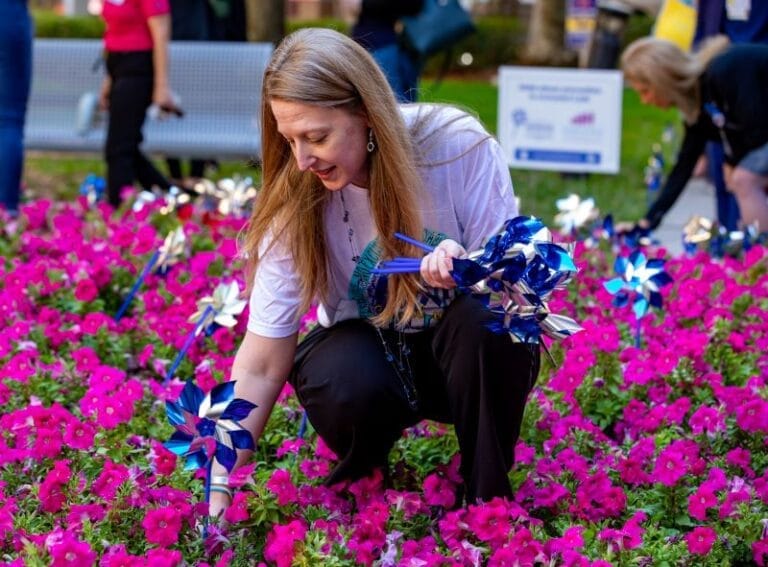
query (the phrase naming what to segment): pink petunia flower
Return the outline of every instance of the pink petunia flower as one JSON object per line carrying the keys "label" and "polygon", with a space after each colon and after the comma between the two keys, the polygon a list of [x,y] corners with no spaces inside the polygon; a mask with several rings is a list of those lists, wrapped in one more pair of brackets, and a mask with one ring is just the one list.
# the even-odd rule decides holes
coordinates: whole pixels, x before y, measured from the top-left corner
{"label": "pink petunia flower", "polygon": [[146,561],[145,565],[155,567],[177,567],[182,565],[183,560],[182,553],[177,550],[172,550],[159,548],[149,549],[146,555]]}
{"label": "pink petunia flower", "polygon": [[160,507],[147,511],[141,524],[144,529],[145,535],[148,542],[165,547],[175,544],[178,540],[179,534],[181,527],[181,518],[176,510],[171,507]]}
{"label": "pink petunia flower", "polygon": [[298,495],[298,491],[296,487],[292,482],[290,473],[282,468],[275,470],[266,484],[267,488],[274,493],[277,498],[278,505],[285,506],[296,502]]}
{"label": "pink petunia flower", "polygon": [[98,297],[98,289],[95,284],[91,279],[82,279],[77,282],[74,294],[75,298],[78,300],[86,303],[91,302]]}
{"label": "pink petunia flower", "polygon": [[291,567],[295,552],[295,543],[304,539],[306,532],[306,526],[299,520],[294,520],[286,525],[275,524],[272,529],[268,534],[264,552],[265,559],[272,561],[279,567]]}
{"label": "pink petunia flower", "polygon": [[233,524],[239,522],[248,520],[249,516],[248,507],[248,495],[244,492],[240,491],[235,494],[232,502],[225,512],[224,519],[228,522]]}
{"label": "pink petunia flower", "polygon": [[714,491],[705,483],[697,489],[697,491],[689,496],[688,505],[688,509],[690,516],[700,521],[705,521],[708,510],[718,505],[718,498]]}
{"label": "pink petunia flower", "polygon": [[71,535],[65,532],[59,541],[50,545],[49,550],[51,557],[50,567],[90,567],[94,565],[96,560],[96,554],[88,543],[76,539]]}
{"label": "pink petunia flower", "polygon": [[507,539],[510,529],[510,522],[507,507],[502,499],[496,498],[489,502],[481,504],[469,506],[465,520],[469,530],[473,532],[480,541],[491,543],[493,545],[499,545]]}
{"label": "pink petunia flower", "polygon": [[154,441],[151,445],[150,458],[154,471],[158,474],[164,476],[170,475],[175,471],[177,462],[177,455],[169,450],[159,442]]}
{"label": "pink petunia flower", "polygon": [[89,423],[80,421],[72,417],[67,423],[64,430],[63,437],[64,442],[69,448],[83,450],[90,449],[93,445],[93,441],[95,434],[95,428]]}
{"label": "pink petunia flower", "polygon": [[710,527],[701,526],[695,528],[685,536],[686,541],[689,552],[695,555],[705,555],[709,553],[717,539],[717,533]]}
{"label": "pink petunia flower", "polygon": [[653,480],[665,486],[673,486],[686,474],[687,470],[684,457],[678,452],[667,447],[661,452],[657,458],[653,473]]}
{"label": "pink petunia flower", "polygon": [[700,406],[690,417],[688,421],[692,431],[696,435],[700,435],[704,433],[711,437],[725,429],[725,425],[724,420],[719,411],[715,408],[704,406]]}
{"label": "pink petunia flower", "polygon": [[446,478],[439,474],[434,473],[429,475],[425,478],[423,483],[424,499],[427,504],[431,506],[440,506],[444,508],[450,508],[455,504],[456,498],[456,486]]}

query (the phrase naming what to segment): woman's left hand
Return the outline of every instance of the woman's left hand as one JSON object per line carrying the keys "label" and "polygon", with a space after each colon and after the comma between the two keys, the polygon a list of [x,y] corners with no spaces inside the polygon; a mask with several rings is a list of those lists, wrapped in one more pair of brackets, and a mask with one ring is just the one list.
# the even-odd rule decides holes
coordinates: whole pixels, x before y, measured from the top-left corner
{"label": "woman's left hand", "polygon": [[456,283],[450,273],[453,268],[453,258],[463,258],[467,253],[463,246],[451,239],[447,239],[442,241],[435,247],[434,251],[423,257],[421,264],[420,272],[423,279],[426,284],[431,287],[449,289],[456,287]]}

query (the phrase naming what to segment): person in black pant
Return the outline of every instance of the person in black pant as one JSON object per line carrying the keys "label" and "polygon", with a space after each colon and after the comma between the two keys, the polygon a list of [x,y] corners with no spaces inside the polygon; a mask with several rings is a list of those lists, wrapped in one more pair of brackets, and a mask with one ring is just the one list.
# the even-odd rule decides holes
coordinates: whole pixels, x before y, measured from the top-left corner
{"label": "person in black pant", "polygon": [[417,100],[418,90],[418,82],[422,63],[410,52],[401,45],[394,27],[400,18],[417,14],[422,10],[423,0],[362,0],[357,20],[351,31],[352,38],[369,50],[384,72],[395,94],[401,102],[413,102]]}
{"label": "person in black pant", "polygon": [[140,150],[142,139],[142,128],[148,107],[153,103],[165,111],[178,111],[172,98],[168,82],[168,67],[167,47],[170,30],[170,20],[167,0],[105,0],[101,14],[106,24],[104,37],[107,73],[101,89],[100,104],[110,112],[105,151],[107,166],[107,191],[109,203],[116,207],[121,203],[120,193],[126,187],[131,187],[136,179],[146,190],[156,186],[164,190],[170,189],[170,184]]}
{"label": "person in black pant", "polygon": [[[461,471],[467,502],[513,496],[508,477],[528,395],[536,380],[540,362],[539,345],[516,342],[507,332],[498,333],[503,315],[489,311],[481,300],[457,288],[451,273],[454,259],[479,248],[518,213],[506,159],[499,145],[474,117],[449,105],[398,104],[386,78],[370,54],[355,41],[333,30],[309,28],[292,33],[276,48],[264,76],[261,100],[263,164],[263,184],[242,244],[249,259],[245,276],[250,292],[249,322],[232,367],[235,395],[257,406],[241,424],[257,441],[286,381],[290,381],[316,432],[340,458],[326,484],[355,480],[382,467],[386,476],[389,452],[405,428],[427,418],[454,424],[461,455]],[[214,462],[209,513],[220,514],[231,496],[224,467]],[[422,257],[418,273],[380,275],[373,270],[380,262],[399,256]],[[313,301],[318,303],[318,327],[298,343],[300,317]],[[395,237],[397,232],[417,237],[433,248],[428,253]],[[240,450],[237,463],[244,464],[250,453]]]}
{"label": "person in black pant", "polygon": [[[318,327],[299,345],[293,372],[289,379],[315,428],[327,443],[342,459],[325,482],[329,484],[362,477],[375,468],[386,470],[389,451],[405,429],[424,419],[455,424],[461,452],[461,471],[466,483],[464,489],[472,502],[476,498],[488,499],[494,496],[513,497],[507,475],[514,462],[514,447],[520,432],[520,424],[528,394],[536,382],[540,363],[538,345],[511,344],[508,335],[493,332],[489,327],[496,317],[480,301],[463,295],[452,302],[438,326],[418,333],[401,333],[391,330],[378,331],[367,322],[357,319],[342,322],[330,328]],[[380,363],[383,347],[398,357],[402,349],[408,352],[407,367],[403,369]],[[412,378],[419,408],[413,408],[400,382]],[[346,420],[339,420],[339,408],[343,408]],[[464,334],[469,327],[478,331]]]}

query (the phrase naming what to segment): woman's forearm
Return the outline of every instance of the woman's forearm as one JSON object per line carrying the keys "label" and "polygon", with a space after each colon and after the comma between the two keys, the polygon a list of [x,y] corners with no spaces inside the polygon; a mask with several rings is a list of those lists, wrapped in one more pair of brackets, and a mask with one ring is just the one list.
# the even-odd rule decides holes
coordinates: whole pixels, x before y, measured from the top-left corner
{"label": "woman's forearm", "polygon": [[[248,333],[238,351],[232,367],[231,380],[235,382],[235,397],[249,401],[257,406],[248,416],[239,423],[251,434],[255,445],[258,442],[293,364],[296,341],[296,335],[281,339],[268,339]],[[238,451],[238,457],[235,467],[239,467],[251,457],[251,451]],[[219,463],[214,463],[214,474],[227,474]]]}

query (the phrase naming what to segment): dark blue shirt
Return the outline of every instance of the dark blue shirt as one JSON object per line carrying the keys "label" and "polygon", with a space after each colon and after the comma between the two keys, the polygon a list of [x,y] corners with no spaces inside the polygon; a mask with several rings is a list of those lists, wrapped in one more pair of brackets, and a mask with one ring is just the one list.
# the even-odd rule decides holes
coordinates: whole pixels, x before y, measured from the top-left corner
{"label": "dark blue shirt", "polygon": [[696,44],[708,37],[719,34],[727,35],[735,43],[768,43],[768,0],[751,0],[749,15],[746,21],[729,18],[726,6],[726,0],[699,0],[697,16],[697,27],[694,42]]}

